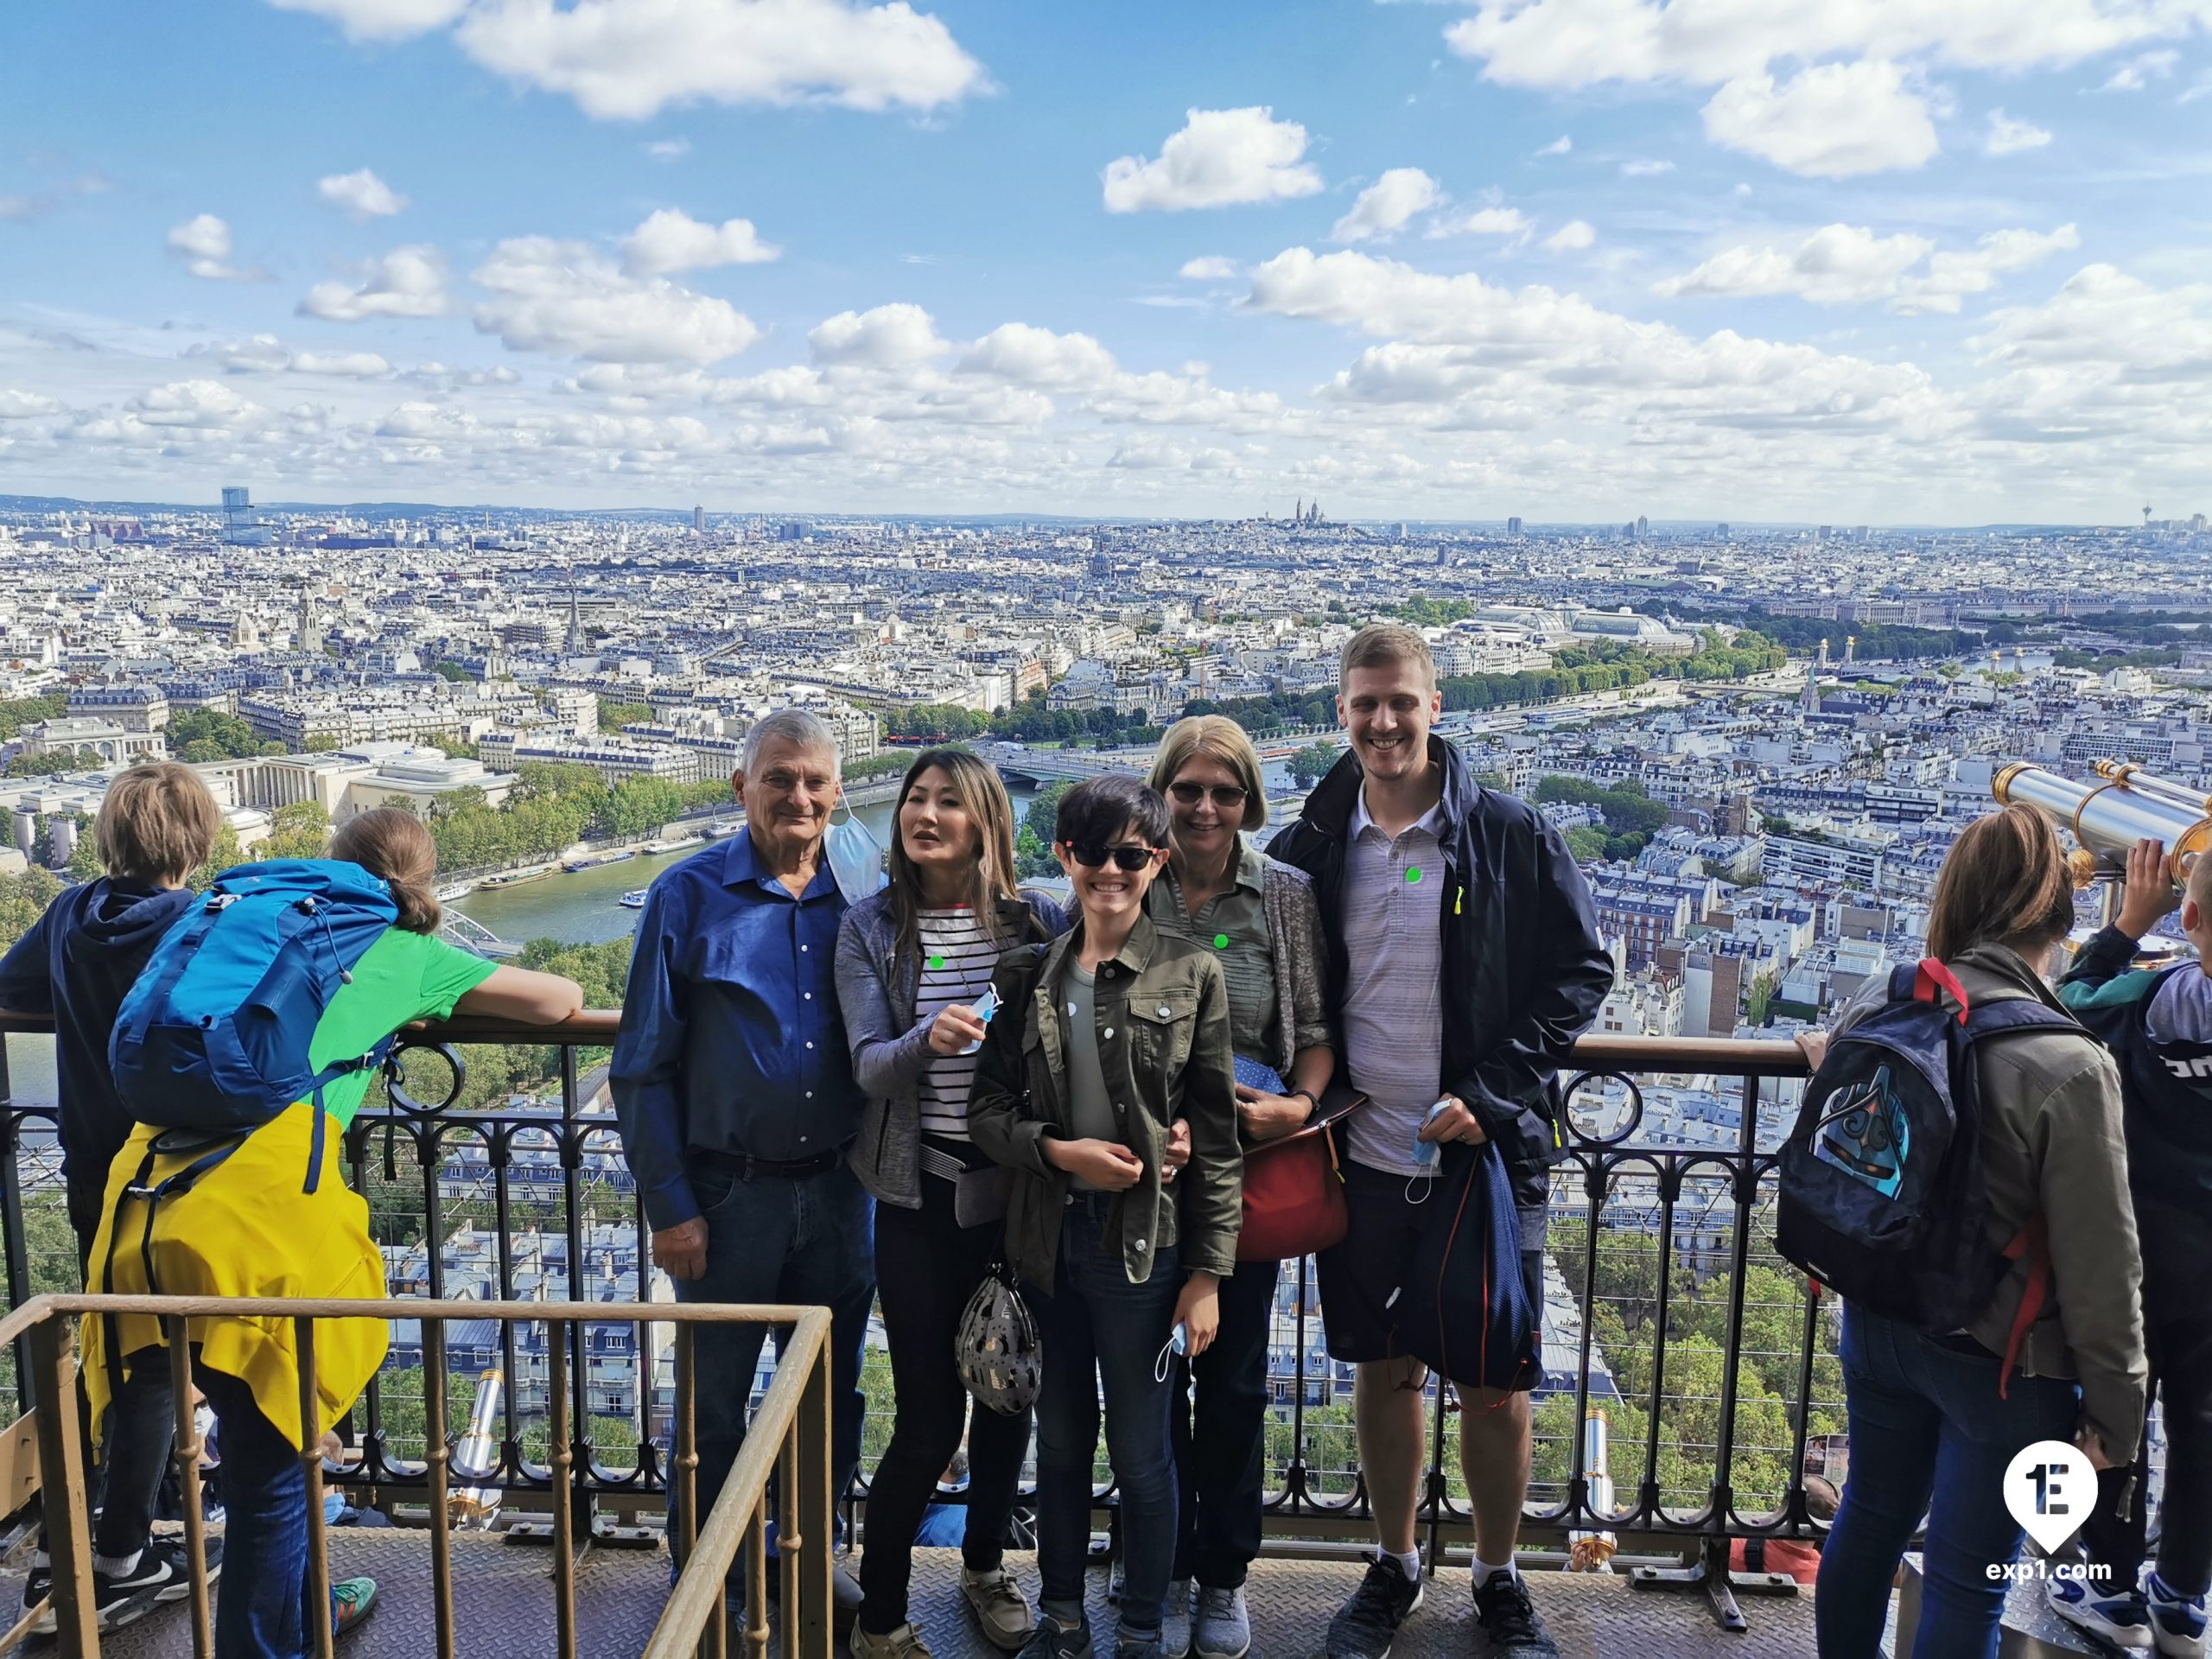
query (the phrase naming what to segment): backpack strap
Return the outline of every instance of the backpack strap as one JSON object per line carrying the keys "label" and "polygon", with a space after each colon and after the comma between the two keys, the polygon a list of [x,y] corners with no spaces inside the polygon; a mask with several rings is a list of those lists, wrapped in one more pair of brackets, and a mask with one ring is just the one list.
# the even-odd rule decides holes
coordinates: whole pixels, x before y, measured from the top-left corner
{"label": "backpack strap", "polygon": [[1911,976],[1910,995],[1912,1000],[1936,1004],[1939,990],[1948,994],[1958,1004],[1957,1021],[1963,1027],[1969,1019],[1970,1001],[1962,985],[1949,968],[1931,956],[1908,969],[1901,968],[1893,982],[1893,996],[1897,995],[1894,986],[1909,971]]}
{"label": "backpack strap", "polygon": [[2027,1260],[2027,1281],[2009,1332],[2000,1374],[1999,1399],[2007,1398],[2009,1378],[2014,1370],[2030,1331],[2040,1315],[2048,1296],[2052,1274],[2046,1218],[2040,1211],[2031,1217],[2007,1244],[2002,1253],[2007,1261]]}
{"label": "backpack strap", "polygon": [[[251,1131],[229,1136],[182,1169],[157,1184],[148,1185],[154,1163],[162,1152],[161,1135],[153,1138],[134,1176],[123,1191],[123,1199],[137,1198],[143,1201],[147,1213],[140,1245],[147,1295],[161,1294],[150,1243],[159,1205],[166,1198],[188,1192],[200,1179],[227,1160],[245,1141]],[[126,1379],[118,1321],[113,1313],[103,1314],[105,1358],[111,1400],[119,1398]],[[109,1221],[109,1244],[102,1271],[102,1288],[114,1294],[112,1276],[121,1204]]]}
{"label": "backpack strap", "polygon": [[302,1192],[311,1194],[318,1190],[325,1147],[327,1115],[323,1102],[324,1088],[341,1077],[383,1065],[397,1042],[397,1033],[380,1040],[365,1054],[352,1060],[334,1062],[321,1070],[308,1083],[308,1096],[315,1109],[307,1173]]}

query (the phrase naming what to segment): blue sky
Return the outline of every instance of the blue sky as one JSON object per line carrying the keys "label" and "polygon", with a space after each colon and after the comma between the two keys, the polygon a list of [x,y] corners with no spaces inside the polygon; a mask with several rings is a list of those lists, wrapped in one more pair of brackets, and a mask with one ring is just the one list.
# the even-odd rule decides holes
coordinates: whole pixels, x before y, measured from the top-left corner
{"label": "blue sky", "polygon": [[849,0],[146,0],[0,16],[0,491],[199,499],[239,480],[264,498],[811,510],[1243,515],[1318,495],[1339,517],[2114,521],[2212,508],[2211,0],[1476,0],[1476,3],[883,4]]}

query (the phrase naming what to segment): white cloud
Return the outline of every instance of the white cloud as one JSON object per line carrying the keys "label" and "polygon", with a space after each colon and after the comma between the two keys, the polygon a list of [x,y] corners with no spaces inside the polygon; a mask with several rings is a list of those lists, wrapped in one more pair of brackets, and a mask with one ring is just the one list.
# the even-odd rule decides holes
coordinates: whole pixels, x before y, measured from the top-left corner
{"label": "white cloud", "polygon": [[324,176],[318,182],[319,194],[354,219],[359,220],[398,215],[409,204],[409,199],[393,190],[370,168],[364,168],[349,174]]}
{"label": "white cloud", "polygon": [[1319,173],[1301,161],[1307,145],[1306,130],[1296,122],[1274,120],[1268,106],[1215,111],[1190,109],[1185,127],[1168,137],[1154,160],[1127,155],[1109,163],[1103,172],[1103,203],[1109,212],[1173,211],[1279,200],[1317,194],[1324,187]]}
{"label": "white cloud", "polygon": [[1562,134],[1560,137],[1541,147],[1533,153],[1536,157],[1554,157],[1566,156],[1573,151],[1573,143],[1571,135]]}
{"label": "white cloud", "polygon": [[1638,178],[1660,176],[1675,170],[1675,163],[1670,160],[1636,158],[1622,162],[1619,170],[1620,175],[1625,178]]}
{"label": "white cloud", "polygon": [[192,358],[212,357],[230,374],[270,374],[288,372],[355,378],[379,378],[392,373],[391,363],[378,354],[368,352],[329,353],[311,351],[292,352],[275,334],[259,334],[247,339],[194,346],[186,355]]}
{"label": "white cloud", "polygon": [[1223,280],[1233,278],[1238,274],[1239,269],[1236,260],[1224,256],[1201,256],[1188,260],[1179,269],[1178,276],[1190,280]]}
{"label": "white cloud", "polygon": [[328,321],[353,322],[375,318],[426,318],[447,315],[452,306],[445,290],[447,269],[443,255],[434,246],[411,244],[367,262],[357,283],[333,280],[315,284],[297,308],[301,314]]}
{"label": "white cloud", "polygon": [[190,274],[204,279],[224,281],[251,281],[263,279],[265,274],[257,269],[238,269],[229,264],[234,244],[228,224],[215,215],[203,213],[169,229],[165,240],[168,251],[186,258]]}
{"label": "white cloud", "polygon": [[2075,63],[2115,48],[2185,35],[2202,14],[2195,4],[2148,5],[2128,0],[1948,0],[1942,4],[1881,3],[1879,0],[1743,5],[1736,0],[1478,0],[1476,15],[1446,28],[1446,44],[1457,54],[1483,61],[1484,79],[1505,85],[1570,91],[1613,81],[1710,86],[1765,72],[1778,60],[1923,60],[1957,68],[2015,71]]}
{"label": "white cloud", "polygon": [[1972,251],[1936,251],[1930,239],[1905,232],[1879,238],[1871,229],[1837,223],[1816,230],[1792,249],[1743,245],[1721,251],[1688,273],[1655,283],[1653,291],[1667,298],[1683,296],[1742,297],[1791,295],[1817,304],[1862,303],[1885,300],[1902,313],[1957,312],[1962,295],[1988,290],[1999,273],[2023,270],[2057,251],[2079,246],[2078,234],[2071,224],[2047,234],[2018,228],[1985,235]]}
{"label": "white cloud", "polygon": [[2098,90],[2105,92],[2129,92],[2143,90],[2153,79],[2162,79],[2170,76],[2178,59],[2178,53],[2171,49],[2158,49],[2141,54],[2116,68]]}
{"label": "white cloud", "polygon": [[1437,181],[1418,167],[1388,169],[1358,195],[1351,209],[1338,220],[1331,233],[1332,241],[1350,243],[1376,237],[1388,238],[1402,229],[1416,214],[1435,206],[1441,198]]}
{"label": "white cloud", "polygon": [[10,389],[0,391],[0,420],[28,419],[60,414],[64,407],[59,401],[47,397]]}
{"label": "white cloud", "polygon": [[1113,355],[1094,337],[1079,333],[1064,334],[1019,322],[1004,324],[975,341],[956,365],[963,372],[988,374],[1027,386],[1060,391],[1105,385],[1119,373]]}
{"label": "white cloud", "polygon": [[[1475,14],[1445,29],[1450,50],[1482,63],[1484,79],[1508,86],[1571,92],[1610,82],[1721,88],[1706,111],[1707,137],[1801,172],[1829,177],[1919,164],[1935,153],[1936,141],[1925,99],[1905,90],[1899,70],[1959,69],[2010,73],[2069,66],[2126,47],[2157,47],[2116,70],[2107,87],[2131,91],[2171,64],[2171,49],[2158,44],[2193,35],[2207,18],[2196,0],[2169,4],[2126,0],[1952,0],[1917,5],[1901,0],[1840,0],[1825,4],[1785,0],[1745,6],[1738,0],[1476,0]],[[1796,71],[1777,91],[1777,73]]]}
{"label": "white cloud", "polygon": [[882,369],[904,369],[931,361],[950,352],[950,345],[938,335],[931,315],[918,305],[902,302],[880,305],[864,313],[848,310],[826,320],[806,336],[814,358],[822,364]]}
{"label": "white cloud", "polygon": [[1871,230],[1838,223],[1817,230],[1793,250],[1741,245],[1720,251],[1688,273],[1655,283],[1653,291],[1663,296],[1758,296],[1792,294],[1819,304],[1862,302],[1894,296],[1905,272],[1929,255],[1935,245],[1925,238],[1907,234],[1878,238]]}
{"label": "white cloud", "polygon": [[1496,236],[1524,241],[1533,232],[1534,222],[1518,208],[1494,206],[1478,208],[1457,218],[1440,219],[1430,226],[1426,236],[1435,238],[1463,234]]}
{"label": "white cloud", "polygon": [[356,378],[379,378],[391,373],[391,365],[383,356],[373,353],[326,353],[305,351],[295,354],[290,366],[297,372]]}
{"label": "white cloud", "polygon": [[498,335],[509,348],[569,355],[600,362],[708,364],[742,351],[758,337],[755,326],[726,301],[696,294],[659,277],[643,281],[629,276],[588,245],[534,236],[502,240],[472,276],[493,296],[474,310],[478,329]]}
{"label": "white cloud", "polygon": [[353,41],[407,39],[451,23],[472,0],[269,0],[276,9],[311,13],[334,21]]}
{"label": "white cloud", "polygon": [[652,159],[662,162],[672,162],[683,158],[690,152],[691,145],[688,138],[676,138],[646,142],[641,147],[645,154]]}
{"label": "white cloud", "polygon": [[900,0],[874,6],[850,0],[478,0],[461,20],[455,39],[482,66],[543,90],[565,93],[596,119],[645,119],[670,106],[703,101],[726,105],[823,103],[874,111],[895,108],[929,112],[989,89],[988,77],[942,22]]}
{"label": "white cloud", "polygon": [[1569,221],[1542,243],[1544,247],[1556,253],[1586,249],[1594,244],[1596,234],[1592,226],[1585,220],[1577,219]]}
{"label": "white cloud", "polygon": [[2004,156],[2048,145],[2052,140],[2052,133],[2028,120],[2009,117],[1999,108],[1991,110],[1988,119],[1988,130],[1984,141],[1984,152],[1992,156]]}
{"label": "white cloud", "polygon": [[1707,136],[1717,143],[1762,157],[1789,171],[1811,176],[1841,177],[1920,165],[1937,153],[1937,138],[1926,101],[1906,86],[1902,72],[1892,62],[1868,61],[1809,67],[1780,85],[1768,73],[1739,77],[1724,84],[1703,109]]}
{"label": "white cloud", "polygon": [[267,418],[269,411],[218,381],[195,378],[151,389],[131,399],[128,407],[145,425],[187,428],[236,428],[253,424]]}
{"label": "white cloud", "polygon": [[632,276],[643,276],[735,264],[765,263],[780,257],[781,248],[761,241],[750,220],[734,217],[717,226],[695,220],[679,210],[662,209],[652,213],[621,242],[626,268]]}

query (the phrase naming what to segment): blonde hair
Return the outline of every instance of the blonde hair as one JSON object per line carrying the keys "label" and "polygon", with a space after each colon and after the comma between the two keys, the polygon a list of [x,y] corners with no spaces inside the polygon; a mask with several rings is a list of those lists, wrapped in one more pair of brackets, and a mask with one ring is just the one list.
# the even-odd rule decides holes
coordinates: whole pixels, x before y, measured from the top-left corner
{"label": "blonde hair", "polygon": [[1941,866],[1932,893],[1927,940],[1929,954],[1947,963],[1974,944],[1990,943],[2040,950],[2057,943],[2072,927],[2075,872],[2047,817],[2037,808],[2018,803],[1976,819],[1961,832]]}
{"label": "blonde hair", "polygon": [[330,841],[329,856],[356,863],[387,881],[399,912],[396,925],[404,931],[422,934],[434,933],[442,922],[442,909],[435,895],[437,850],[429,832],[421,821],[398,807],[381,807],[360,813],[336,830]]}
{"label": "blonde hair", "polygon": [[2212,855],[2199,853],[2194,858],[2185,880],[2184,898],[2196,904],[2201,911],[2212,912]]}
{"label": "blonde hair", "polygon": [[1195,757],[1214,760],[1231,772],[1246,792],[1242,830],[1256,832],[1267,823],[1267,803],[1261,760],[1249,734],[1233,720],[1217,714],[1181,718],[1167,729],[1158,746],[1147,780],[1151,787],[1166,797],[1179,774]]}
{"label": "blonde hair", "polygon": [[1340,658],[1340,688],[1348,682],[1349,674],[1355,669],[1389,668],[1408,663],[1417,665],[1431,689],[1439,684],[1434,658],[1426,641],[1417,631],[1402,623],[1372,623],[1360,629],[1344,645]]}
{"label": "blonde hair", "polygon": [[94,827],[95,847],[103,867],[111,875],[179,883],[207,861],[222,823],[221,810],[203,780],[190,767],[174,761],[130,767],[114,779],[105,791]]}
{"label": "blonde hair", "polygon": [[[899,797],[899,807],[924,773],[934,768],[943,772],[956,799],[977,827],[978,848],[966,902],[988,938],[999,939],[995,901],[1018,897],[1012,805],[996,770],[968,750],[937,747],[919,753],[905,773]],[[920,873],[906,851],[895,809],[888,860],[889,905],[899,949],[907,949],[918,937],[923,890]]]}

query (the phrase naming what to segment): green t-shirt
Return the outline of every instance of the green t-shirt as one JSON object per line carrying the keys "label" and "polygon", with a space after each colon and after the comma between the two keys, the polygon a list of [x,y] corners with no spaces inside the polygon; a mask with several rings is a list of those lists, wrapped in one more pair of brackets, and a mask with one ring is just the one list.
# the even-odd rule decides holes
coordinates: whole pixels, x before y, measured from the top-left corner
{"label": "green t-shirt", "polygon": [[[309,1062],[317,1069],[365,1054],[382,1039],[416,1020],[447,1018],[460,998],[487,979],[499,964],[467,953],[434,937],[391,927],[353,965],[351,982],[341,984],[318,1022],[310,1044]],[[324,1087],[323,1105],[342,1129],[348,1126],[362,1103],[375,1072],[366,1069],[338,1077]]]}

